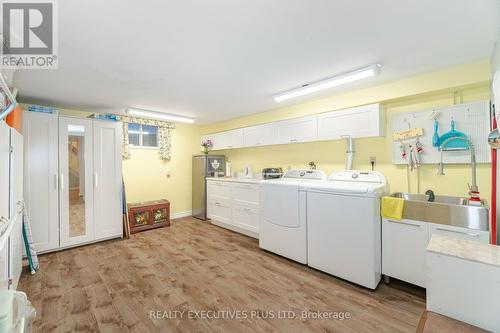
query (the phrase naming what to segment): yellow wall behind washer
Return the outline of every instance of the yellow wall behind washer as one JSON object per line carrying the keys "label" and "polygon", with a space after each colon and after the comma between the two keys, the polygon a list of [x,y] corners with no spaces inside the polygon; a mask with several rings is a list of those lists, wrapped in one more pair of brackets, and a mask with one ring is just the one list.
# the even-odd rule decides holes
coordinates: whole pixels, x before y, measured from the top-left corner
{"label": "yellow wall behind washer", "polygon": [[[467,196],[467,183],[471,181],[471,170],[469,165],[455,165],[445,166],[445,176],[437,176],[437,165],[424,165],[420,168],[418,177],[416,171],[407,173],[406,166],[392,165],[392,154],[391,121],[393,114],[403,112],[412,112],[474,101],[490,99],[489,86],[491,82],[490,66],[488,61],[484,60],[416,76],[370,88],[344,93],[298,105],[290,106],[206,126],[200,131],[205,134],[279,120],[346,108],[354,106],[379,102],[383,104],[386,110],[386,137],[354,139],[355,150],[354,169],[370,169],[369,156],[375,156],[377,161],[375,168],[386,176],[390,184],[390,192],[405,191],[422,193],[431,188],[438,194],[460,196]],[[317,167],[328,173],[344,169],[346,145],[344,140],[317,142],[234,149],[214,152],[224,154],[233,165],[233,171],[241,170],[247,163],[253,166],[254,171],[260,172],[263,167],[306,168],[309,161],[315,161]],[[478,184],[482,197],[490,201],[491,183],[491,164],[479,164],[478,169]],[[435,149],[429,146],[424,149]]]}

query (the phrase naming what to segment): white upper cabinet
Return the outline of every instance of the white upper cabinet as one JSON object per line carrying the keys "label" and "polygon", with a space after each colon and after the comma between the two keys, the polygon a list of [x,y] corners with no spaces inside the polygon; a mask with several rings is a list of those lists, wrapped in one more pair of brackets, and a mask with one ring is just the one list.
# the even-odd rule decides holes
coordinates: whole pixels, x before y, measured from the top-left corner
{"label": "white upper cabinet", "polygon": [[385,136],[385,112],[380,104],[372,104],[363,106],[286,120],[274,122],[206,135],[202,136],[202,140],[211,139],[214,145],[212,150],[218,150],[245,147],[253,147],[277,144],[286,144],[304,142],[331,140],[336,140],[345,135],[349,135],[355,138]]}
{"label": "white upper cabinet", "polygon": [[243,147],[243,129],[238,129],[234,130],[226,131],[202,136],[202,140],[205,140],[209,139],[213,142],[213,146],[212,150],[216,150],[231,149],[236,148]]}
{"label": "white upper cabinet", "polygon": [[317,115],[304,117],[282,121],[275,123],[277,134],[277,142],[275,143],[281,144],[313,141],[317,140],[317,127],[318,129]]}
{"label": "white upper cabinet", "polygon": [[384,136],[385,134],[385,118],[383,110],[380,104],[373,104],[342,110],[318,114],[318,140],[333,140],[338,139],[343,135],[349,135],[354,138]]}
{"label": "white upper cabinet", "polygon": [[277,143],[277,126],[273,123],[270,124],[267,124],[248,127],[243,129],[244,141],[244,147],[250,147],[275,144]]}

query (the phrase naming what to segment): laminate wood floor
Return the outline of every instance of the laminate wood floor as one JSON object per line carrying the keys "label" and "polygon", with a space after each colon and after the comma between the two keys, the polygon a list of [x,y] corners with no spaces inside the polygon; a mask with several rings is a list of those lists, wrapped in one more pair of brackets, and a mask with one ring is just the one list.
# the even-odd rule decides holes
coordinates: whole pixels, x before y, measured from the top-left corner
{"label": "laminate wood floor", "polygon": [[[419,318],[425,307],[424,291],[402,284],[380,285],[374,292],[301,265],[259,249],[258,241],[192,218],[174,220],[171,227],[149,231],[134,235],[128,240],[116,240],[40,256],[41,270],[33,276],[24,271],[18,288],[26,292],[38,314],[33,327],[36,332],[72,332],[76,331],[127,332],[415,332]],[[302,318],[303,310],[311,316],[318,313],[331,318]],[[157,318],[150,318],[153,310]]]}

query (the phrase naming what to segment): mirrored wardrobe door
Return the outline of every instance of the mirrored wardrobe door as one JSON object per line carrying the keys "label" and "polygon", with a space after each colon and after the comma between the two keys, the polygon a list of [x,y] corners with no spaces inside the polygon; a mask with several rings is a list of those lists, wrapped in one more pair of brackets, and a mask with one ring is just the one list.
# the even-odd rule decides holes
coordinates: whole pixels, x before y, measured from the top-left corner
{"label": "mirrored wardrobe door", "polygon": [[92,120],[67,117],[59,117],[59,179],[60,201],[60,234],[62,247],[88,242],[94,240],[93,207],[93,168],[92,153],[93,145]]}

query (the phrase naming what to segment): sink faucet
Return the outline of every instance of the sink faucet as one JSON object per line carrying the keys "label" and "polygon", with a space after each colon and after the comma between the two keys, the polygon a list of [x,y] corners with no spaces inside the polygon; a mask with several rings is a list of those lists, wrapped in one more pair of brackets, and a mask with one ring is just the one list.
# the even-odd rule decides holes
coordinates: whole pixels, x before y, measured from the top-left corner
{"label": "sink faucet", "polygon": [[434,191],[429,189],[425,193],[425,195],[428,195],[428,202],[434,202],[435,200],[435,196]]}
{"label": "sink faucet", "polygon": [[316,165],[314,161],[310,161],[308,164],[310,168],[310,170],[316,170]]}
{"label": "sink faucet", "polygon": [[472,183],[469,187],[470,200],[475,201],[480,201],[479,194],[478,185],[477,187],[476,166],[477,166],[476,161],[475,149],[472,143],[468,138],[462,137],[452,137],[445,140],[441,145],[439,149],[441,153],[439,166],[438,171],[438,175],[444,175],[444,171],[443,154],[445,145],[450,141],[459,140],[465,141],[469,146],[471,161],[470,163],[472,171]]}

